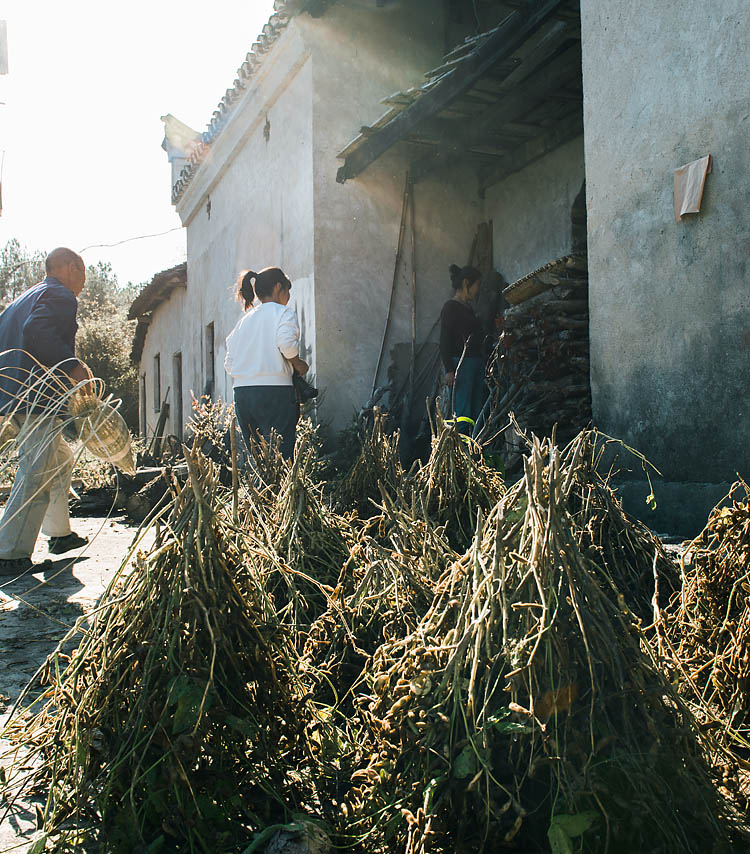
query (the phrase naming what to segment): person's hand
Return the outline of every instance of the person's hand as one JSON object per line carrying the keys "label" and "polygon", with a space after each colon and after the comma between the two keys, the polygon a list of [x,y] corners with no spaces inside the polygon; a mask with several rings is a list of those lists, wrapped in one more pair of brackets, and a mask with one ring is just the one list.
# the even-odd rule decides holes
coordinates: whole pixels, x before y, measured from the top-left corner
{"label": "person's hand", "polygon": [[93,376],[89,368],[84,363],[79,361],[70,369],[69,374],[72,382],[76,385],[80,383],[86,383],[86,385],[80,387],[80,391],[84,393],[90,391],[94,392],[93,380]]}
{"label": "person's hand", "polygon": [[309,364],[298,356],[297,356],[290,360],[293,367],[300,376],[304,376],[308,372],[309,368]]}
{"label": "person's hand", "polygon": [[452,388],[454,384],[455,376],[455,372],[448,372],[445,376],[445,383],[448,387]]}

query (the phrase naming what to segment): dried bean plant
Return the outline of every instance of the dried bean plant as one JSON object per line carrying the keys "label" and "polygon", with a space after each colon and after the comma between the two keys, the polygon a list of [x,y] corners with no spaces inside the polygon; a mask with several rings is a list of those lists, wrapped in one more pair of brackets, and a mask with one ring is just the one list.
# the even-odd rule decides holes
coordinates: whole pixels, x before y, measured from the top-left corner
{"label": "dried bean plant", "polygon": [[[589,521],[579,498],[596,474],[591,465],[596,445],[591,433],[583,433],[562,453],[548,442],[533,444],[521,479],[499,502],[479,528],[472,547],[441,576],[431,608],[408,637],[377,649],[365,677],[368,690],[356,697],[363,723],[363,764],[352,772],[353,787],[344,806],[351,832],[368,841],[370,851],[439,852],[490,851],[513,846],[525,851],[702,851],[722,838],[719,801],[702,758],[696,721],[662,673],[616,579],[631,572],[588,555],[580,544]],[[641,569],[654,565],[650,548],[640,552]],[[609,503],[608,512],[619,512],[617,502]]]}

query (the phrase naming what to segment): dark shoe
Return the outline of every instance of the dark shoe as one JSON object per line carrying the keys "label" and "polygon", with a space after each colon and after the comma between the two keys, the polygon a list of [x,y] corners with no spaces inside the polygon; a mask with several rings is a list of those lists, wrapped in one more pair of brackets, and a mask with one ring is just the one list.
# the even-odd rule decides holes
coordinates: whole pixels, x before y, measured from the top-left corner
{"label": "dark shoe", "polygon": [[25,558],[10,558],[4,559],[0,558],[0,577],[19,577],[33,571],[44,571],[51,567],[51,561],[47,560],[37,564],[34,564],[31,559]]}
{"label": "dark shoe", "polygon": [[53,554],[62,554],[71,550],[82,547],[88,543],[88,538],[80,536],[74,532],[62,537],[50,537],[48,545],[48,551]]}

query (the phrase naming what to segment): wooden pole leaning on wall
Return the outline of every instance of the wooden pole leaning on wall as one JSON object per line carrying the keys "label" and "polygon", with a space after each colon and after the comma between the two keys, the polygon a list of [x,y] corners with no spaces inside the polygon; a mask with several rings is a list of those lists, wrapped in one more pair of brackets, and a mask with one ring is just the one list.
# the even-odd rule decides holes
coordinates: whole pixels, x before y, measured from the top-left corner
{"label": "wooden pole leaning on wall", "polygon": [[171,387],[168,387],[160,406],[160,413],[151,442],[147,450],[153,456],[158,459],[161,453],[161,449],[164,432],[169,414],[169,405],[168,400]]}
{"label": "wooden pole leaning on wall", "polygon": [[410,180],[408,186],[410,209],[411,241],[411,294],[412,298],[411,337],[411,348],[409,390],[409,407],[413,399],[414,387],[414,377],[416,361],[417,310],[416,250],[416,232],[414,186],[414,182]]}
{"label": "wooden pole leaning on wall", "polygon": [[388,310],[386,317],[380,349],[375,369],[371,395],[375,393],[379,371],[381,366],[389,327],[392,314],[397,276],[402,256],[406,222],[406,218],[409,200],[411,179],[407,171],[402,204],[402,209],[396,254]]}
{"label": "wooden pole leaning on wall", "polygon": [[237,423],[236,414],[231,418],[230,431],[231,474],[232,478],[232,519],[235,526],[239,525],[238,516],[238,494],[239,488],[238,465],[237,454],[238,456],[237,437]]}
{"label": "wooden pole leaning on wall", "polygon": [[409,369],[407,378],[408,390],[402,406],[401,421],[401,429],[403,435],[408,431],[409,418],[413,403],[415,387],[416,349],[417,315],[416,262],[416,238],[414,188],[414,182],[409,177],[408,184],[408,195],[410,215],[411,278],[411,347]]}

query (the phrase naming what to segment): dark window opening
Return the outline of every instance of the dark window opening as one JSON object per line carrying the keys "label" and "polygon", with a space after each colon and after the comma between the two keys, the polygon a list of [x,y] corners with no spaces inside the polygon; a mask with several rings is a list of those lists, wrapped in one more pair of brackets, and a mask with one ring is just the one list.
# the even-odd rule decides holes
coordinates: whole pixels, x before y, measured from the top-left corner
{"label": "dark window opening", "polygon": [[147,385],[146,374],[141,374],[140,393],[140,435],[145,438],[147,433]]}
{"label": "dark window opening", "polygon": [[205,387],[204,394],[213,398],[215,382],[215,336],[214,323],[212,322],[205,327]]}
{"label": "dark window opening", "polygon": [[174,432],[179,440],[183,440],[183,393],[182,386],[183,382],[182,375],[182,353],[176,353],[173,358],[173,385],[175,390],[174,399],[174,421],[173,426]]}
{"label": "dark window opening", "polygon": [[154,379],[153,383],[154,395],[154,411],[159,413],[161,405],[161,387],[160,364],[160,354],[156,354],[154,358]]}

